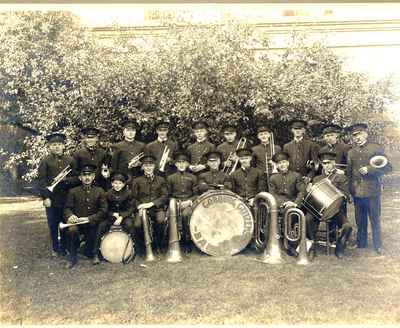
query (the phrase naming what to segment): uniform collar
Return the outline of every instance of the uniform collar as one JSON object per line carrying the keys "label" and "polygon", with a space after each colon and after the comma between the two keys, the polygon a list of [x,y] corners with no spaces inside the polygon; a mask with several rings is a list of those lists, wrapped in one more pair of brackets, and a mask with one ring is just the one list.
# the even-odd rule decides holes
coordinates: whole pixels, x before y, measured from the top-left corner
{"label": "uniform collar", "polygon": [[296,143],[302,142],[300,141],[304,140],[304,136],[300,138],[295,139],[297,138],[295,138],[292,140]]}
{"label": "uniform collar", "polygon": [[163,139],[158,137],[158,139],[157,137],[158,142],[163,143],[168,141],[168,138]]}

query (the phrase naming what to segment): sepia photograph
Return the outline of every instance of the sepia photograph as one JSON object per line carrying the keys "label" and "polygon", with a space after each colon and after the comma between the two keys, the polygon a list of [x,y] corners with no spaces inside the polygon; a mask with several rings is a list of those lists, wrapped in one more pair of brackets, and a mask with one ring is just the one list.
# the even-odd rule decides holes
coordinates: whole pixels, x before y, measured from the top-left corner
{"label": "sepia photograph", "polygon": [[269,3],[180,2],[174,3],[0,3],[0,325],[400,325],[400,3],[301,3],[293,1]]}

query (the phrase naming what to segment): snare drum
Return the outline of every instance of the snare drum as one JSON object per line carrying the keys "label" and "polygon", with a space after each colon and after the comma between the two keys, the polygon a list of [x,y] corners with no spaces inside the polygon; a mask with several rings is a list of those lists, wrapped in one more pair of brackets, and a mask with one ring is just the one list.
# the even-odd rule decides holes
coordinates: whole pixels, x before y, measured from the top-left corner
{"label": "snare drum", "polygon": [[302,205],[313,215],[318,218],[322,220],[326,220],[332,217],[339,212],[341,206],[345,198],[344,194],[337,188],[336,188],[328,178],[324,178],[317,183],[312,186],[310,191],[305,197],[302,202]]}
{"label": "snare drum", "polygon": [[124,231],[121,226],[117,226],[113,225],[110,229],[102,238],[100,246],[100,250],[103,257],[108,261],[112,263],[127,263],[132,260],[135,254],[134,245],[132,238]]}
{"label": "snare drum", "polygon": [[247,204],[237,195],[229,191],[222,190],[220,191],[209,191],[197,198],[192,207],[192,212],[189,226],[192,239],[195,245],[202,251],[207,254],[215,256],[229,256],[238,253],[247,246],[253,236],[254,224],[253,216],[251,211]]}

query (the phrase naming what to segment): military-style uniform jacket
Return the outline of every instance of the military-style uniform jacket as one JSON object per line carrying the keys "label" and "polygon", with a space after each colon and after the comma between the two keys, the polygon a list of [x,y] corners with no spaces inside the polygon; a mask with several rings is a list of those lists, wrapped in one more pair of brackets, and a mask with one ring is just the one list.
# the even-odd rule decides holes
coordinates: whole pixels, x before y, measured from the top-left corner
{"label": "military-style uniform jacket", "polygon": [[[177,149],[177,143],[169,139],[167,141],[163,143],[158,140],[151,142],[145,146],[146,152],[152,155],[156,158],[156,166],[159,170],[159,166],[162,155],[166,146],[170,149],[168,157],[171,158],[176,151]],[[171,172],[173,167],[173,164],[174,163],[170,162],[166,164],[165,168],[165,172]]]}
{"label": "military-style uniform jacket", "polygon": [[[50,198],[52,202],[52,207],[58,207],[60,208],[64,206],[66,197],[65,197],[68,190],[73,187],[78,186],[80,182],[76,175],[75,165],[72,157],[64,154],[60,156],[50,154],[43,159],[40,164],[38,169],[39,177],[39,189],[40,195],[43,199]],[[68,166],[73,170],[66,177],[55,187],[53,192],[51,192],[46,188],[52,184],[54,178],[63,170]]]}
{"label": "military-style uniform jacket", "polygon": [[[257,145],[253,147],[252,146],[253,155],[254,153],[255,166],[263,172],[267,171],[266,170],[266,155],[267,153],[268,159],[269,160],[267,161],[272,160],[271,155],[272,154],[271,149],[271,144],[266,145],[260,144]],[[282,150],[280,146],[276,145],[274,145],[275,150],[275,153],[278,153]],[[267,172],[271,173],[272,171],[271,167],[269,167],[269,171]]]}
{"label": "military-style uniform jacket", "polygon": [[[369,163],[372,156],[385,154],[382,146],[374,143],[367,143],[361,146],[356,146],[348,152],[347,176],[348,176],[350,183],[350,192],[353,196],[362,198],[365,197],[378,196],[381,192],[381,184],[380,177],[384,174],[392,170],[391,164],[389,163],[384,167],[379,169],[372,167]],[[364,166],[367,166],[368,170],[368,174],[362,176],[359,172],[359,169]]]}
{"label": "military-style uniform jacket", "polygon": [[81,185],[70,190],[68,194],[64,210],[64,217],[66,220],[73,214],[79,217],[88,217],[91,224],[97,224],[103,220],[107,213],[107,207],[106,194],[102,188],[95,186],[87,186]]}
{"label": "military-style uniform jacket", "polygon": [[319,146],[314,142],[310,140],[304,138],[298,142],[292,140],[291,142],[284,144],[283,151],[287,153],[289,156],[290,170],[295,171],[299,173],[303,176],[307,176],[307,175],[311,177],[315,175],[313,171],[308,169],[306,166],[307,161],[310,160],[314,161],[314,163],[318,163],[318,156]]}
{"label": "military-style uniform jacket", "polygon": [[321,146],[320,152],[327,152],[325,151],[334,152],[336,155],[336,163],[341,164],[347,164],[347,156],[348,152],[351,148],[351,146],[347,144],[340,142],[339,142],[334,145],[327,144],[322,147]]}
{"label": "military-style uniform jacket", "polygon": [[131,188],[133,196],[139,204],[144,203],[153,202],[156,208],[161,208],[167,203],[168,199],[168,187],[165,178],[154,174],[153,180],[149,177],[145,176],[141,176],[133,180]]}
{"label": "military-style uniform jacket", "polygon": [[218,171],[213,171],[209,170],[211,171],[205,172],[200,174],[198,178],[198,189],[199,193],[203,193],[209,190],[213,190],[220,189],[215,185],[223,185],[225,189],[232,190],[232,181],[229,175],[223,172],[216,170]]}
{"label": "military-style uniform jacket", "polygon": [[299,205],[304,197],[305,193],[305,186],[301,175],[297,172],[296,172],[290,170],[286,173],[278,172],[270,177],[270,191],[274,196],[277,200],[278,206],[287,201],[292,201]]}
{"label": "military-style uniform jacket", "polygon": [[129,162],[137,155],[144,151],[144,147],[145,147],[144,143],[135,140],[135,141],[131,142],[123,141],[117,143],[113,146],[112,169],[113,172],[120,172],[132,177],[138,176],[140,171],[140,166],[129,169],[128,166]]}
{"label": "military-style uniform jacket", "polygon": [[179,171],[167,177],[167,180],[169,192],[169,197],[173,197],[179,199],[185,199],[185,200],[189,199],[194,200],[196,196],[197,188],[197,177],[194,175],[185,171],[186,172],[179,172]]}
{"label": "military-style uniform jacket", "polygon": [[267,189],[263,172],[256,168],[251,167],[245,170],[246,169],[241,168],[237,170],[231,175],[232,179],[232,191],[242,197],[246,199],[252,198],[256,196],[256,194]]}
{"label": "military-style uniform jacket", "polygon": [[329,178],[333,185],[343,192],[346,196],[348,198],[350,197],[349,190],[348,179],[344,172],[345,171],[335,169],[328,175],[327,176],[324,172],[320,175],[314,177],[312,181],[313,183],[314,184],[320,181],[325,178]]}
{"label": "military-style uniform jacket", "polygon": [[134,212],[136,209],[136,202],[131,192],[126,187],[119,191],[111,189],[106,193],[106,198],[108,206],[107,218],[113,222],[115,221],[115,217],[113,217],[113,213],[119,213],[124,219],[128,217],[132,217]]}
{"label": "military-style uniform jacket", "polygon": [[205,164],[207,161],[204,155],[213,150],[215,150],[215,146],[206,139],[205,141],[200,142],[196,142],[192,144],[191,144],[187,147],[187,151],[190,156],[190,161],[191,165]]}

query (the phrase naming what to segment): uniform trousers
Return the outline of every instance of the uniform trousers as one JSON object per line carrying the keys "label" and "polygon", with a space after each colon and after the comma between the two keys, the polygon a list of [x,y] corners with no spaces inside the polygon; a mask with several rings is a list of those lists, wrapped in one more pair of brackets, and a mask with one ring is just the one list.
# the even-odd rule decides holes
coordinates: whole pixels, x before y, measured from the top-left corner
{"label": "uniform trousers", "polygon": [[87,224],[83,224],[71,226],[66,229],[68,229],[67,234],[69,243],[68,248],[70,252],[71,259],[76,259],[78,250],[80,246],[80,234],[83,234],[86,241],[85,249],[84,251],[84,255],[91,258],[94,254],[94,247],[98,225],[89,223]]}
{"label": "uniform trousers", "polygon": [[61,242],[58,242],[58,227],[60,222],[63,222],[63,208],[59,207],[45,207],[46,211],[47,221],[50,233],[51,240],[52,246],[53,251],[58,252],[65,252],[66,248],[66,236],[64,228],[60,230]]}

